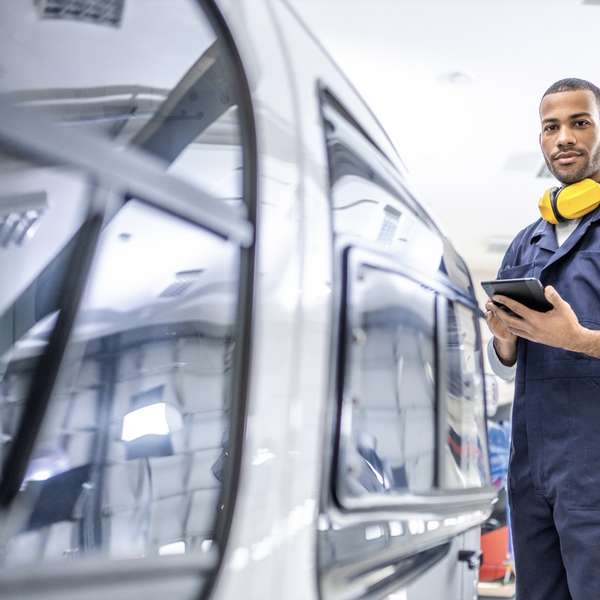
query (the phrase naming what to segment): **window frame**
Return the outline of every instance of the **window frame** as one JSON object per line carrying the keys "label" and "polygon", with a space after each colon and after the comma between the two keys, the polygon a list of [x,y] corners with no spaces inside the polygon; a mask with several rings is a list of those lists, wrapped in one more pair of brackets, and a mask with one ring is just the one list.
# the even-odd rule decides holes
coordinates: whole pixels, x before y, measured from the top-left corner
{"label": "window frame", "polygon": [[[342,300],[339,306],[337,336],[337,362],[336,372],[334,450],[330,481],[333,499],[338,507],[346,511],[383,510],[393,507],[409,510],[423,511],[425,507],[444,507],[451,504],[473,504],[490,495],[488,486],[456,489],[442,487],[445,455],[447,418],[447,375],[445,353],[447,334],[445,311],[447,302],[451,301],[463,305],[475,315],[479,308],[452,289],[435,279],[426,277],[404,265],[399,265],[396,258],[385,254],[380,249],[364,244],[346,243],[339,255],[343,263],[341,280]],[[342,501],[336,490],[340,451],[342,446],[342,423],[344,406],[347,402],[344,386],[350,341],[348,335],[350,325],[348,303],[352,277],[362,266],[403,277],[428,289],[435,295],[434,351],[436,359],[435,370],[435,436],[436,440],[434,474],[435,485],[428,493],[368,494],[360,498]],[[483,375],[483,363],[481,363],[481,372]]]}
{"label": "window frame", "polygon": [[[12,447],[21,454],[16,464],[14,455],[3,463],[0,484],[0,510],[8,510],[16,494],[40,430],[79,308],[82,294],[89,280],[92,261],[96,253],[103,222],[115,207],[115,196],[124,203],[129,195],[140,197],[145,203],[235,243],[240,249],[238,304],[236,311],[239,339],[235,352],[233,372],[237,374],[232,385],[229,453],[231,462],[221,489],[219,503],[227,506],[227,510],[216,512],[214,552],[155,559],[127,559],[120,561],[90,558],[77,563],[77,570],[70,560],[36,567],[37,577],[31,577],[30,569],[0,569],[0,583],[5,590],[16,589],[25,597],[36,594],[45,581],[64,582],[66,598],[95,579],[99,585],[110,585],[114,594],[120,584],[129,585],[132,580],[141,581],[148,577],[176,579],[194,576],[197,580],[198,593],[205,597],[209,595],[219,573],[232,524],[239,484],[243,442],[245,435],[254,303],[254,284],[258,179],[258,155],[253,103],[248,79],[233,37],[214,0],[190,0],[195,2],[229,52],[236,74],[243,168],[242,191],[245,205],[234,208],[213,197],[198,186],[166,173],[163,162],[132,145],[116,153],[111,141],[85,132],[59,127],[43,116],[29,114],[0,99],[0,145],[31,158],[73,168],[82,173],[89,183],[89,209],[80,227],[90,230],[71,261],[61,288],[60,316],[33,376],[34,384],[28,392],[19,428],[21,432]],[[109,195],[97,193],[100,188],[111,191]],[[198,576],[208,575],[202,582]],[[6,475],[14,470],[9,480]]]}
{"label": "window frame", "polygon": [[[449,495],[485,489],[490,486],[479,486],[463,488],[451,488],[445,483],[447,473],[443,466],[445,462],[445,452],[447,445],[445,434],[448,430],[447,388],[448,376],[448,361],[444,359],[446,364],[444,366],[445,372],[444,383],[445,389],[441,399],[443,411],[440,411],[440,451],[439,455],[440,467],[440,489]],[[440,356],[445,355],[449,333],[447,319],[447,312],[451,303],[463,306],[470,314],[474,320],[481,319],[481,311],[478,306],[447,296],[440,296],[439,318],[443,320],[444,327],[440,327],[438,340]],[[479,371],[482,379],[483,415],[484,425],[483,432],[486,448],[487,474],[489,479],[491,473],[489,459],[489,444],[487,424],[487,392],[485,384],[485,371],[483,355],[484,350],[480,328],[475,328],[476,336],[476,343],[479,349]]]}

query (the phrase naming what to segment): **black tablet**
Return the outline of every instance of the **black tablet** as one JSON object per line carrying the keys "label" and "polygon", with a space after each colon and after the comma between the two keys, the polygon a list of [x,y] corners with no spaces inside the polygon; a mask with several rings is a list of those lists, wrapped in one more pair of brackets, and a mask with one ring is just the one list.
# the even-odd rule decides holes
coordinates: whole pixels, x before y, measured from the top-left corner
{"label": "black tablet", "polygon": [[[540,281],[535,278],[522,278],[520,279],[509,279],[485,281],[480,282],[482,286],[490,298],[494,295],[503,295],[512,299],[534,310],[542,312],[546,312],[554,308],[547,300],[544,295],[544,289]],[[497,302],[496,304],[506,309],[507,308]]]}

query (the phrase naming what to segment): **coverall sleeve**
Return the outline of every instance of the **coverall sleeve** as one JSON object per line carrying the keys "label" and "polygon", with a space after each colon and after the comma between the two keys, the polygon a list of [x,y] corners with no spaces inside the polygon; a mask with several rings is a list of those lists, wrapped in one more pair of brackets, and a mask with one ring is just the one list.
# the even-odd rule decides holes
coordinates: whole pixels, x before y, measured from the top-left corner
{"label": "coverall sleeve", "polygon": [[[491,338],[488,343],[487,348],[488,357],[490,365],[493,371],[497,376],[506,381],[514,381],[516,370],[516,364],[511,366],[504,365],[500,360],[493,345],[493,338]],[[514,239],[505,254],[497,274],[497,278],[501,278],[500,274],[504,269],[505,267],[513,264],[515,252],[514,248],[517,238]]]}
{"label": "coverall sleeve", "polygon": [[491,338],[488,343],[487,348],[488,357],[490,365],[493,371],[497,376],[506,381],[514,381],[516,370],[516,364],[511,366],[504,365],[500,360],[493,345],[493,338]]}

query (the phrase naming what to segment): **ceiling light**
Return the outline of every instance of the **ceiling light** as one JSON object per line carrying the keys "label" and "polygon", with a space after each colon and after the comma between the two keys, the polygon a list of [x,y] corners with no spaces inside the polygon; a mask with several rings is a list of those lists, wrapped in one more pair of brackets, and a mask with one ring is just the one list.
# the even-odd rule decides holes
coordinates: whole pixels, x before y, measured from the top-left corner
{"label": "ceiling light", "polygon": [[145,436],[152,435],[169,435],[172,431],[176,431],[182,428],[182,418],[180,413],[176,407],[163,402],[147,405],[132,411],[123,416],[121,439],[126,442],[130,442]]}
{"label": "ceiling light", "polygon": [[451,72],[444,73],[437,77],[440,83],[454,85],[470,85],[473,81],[472,77],[467,73],[463,71],[449,71]]}
{"label": "ceiling light", "polygon": [[43,450],[33,457],[30,462],[25,476],[23,481],[45,481],[59,474],[69,470],[69,462],[65,453],[58,448],[53,450]]}
{"label": "ceiling light", "polygon": [[186,546],[185,541],[177,541],[160,546],[158,552],[160,556],[176,555],[185,554],[186,550]]}

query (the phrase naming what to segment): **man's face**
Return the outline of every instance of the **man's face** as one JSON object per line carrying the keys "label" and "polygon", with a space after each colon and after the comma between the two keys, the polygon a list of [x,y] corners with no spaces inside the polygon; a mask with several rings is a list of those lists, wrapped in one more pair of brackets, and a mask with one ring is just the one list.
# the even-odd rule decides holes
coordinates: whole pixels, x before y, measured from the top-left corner
{"label": "man's face", "polygon": [[540,107],[541,128],[540,144],[548,168],[557,179],[564,184],[571,184],[586,178],[591,178],[600,182],[600,112],[593,92],[586,90],[573,90],[549,94],[543,98]]}

